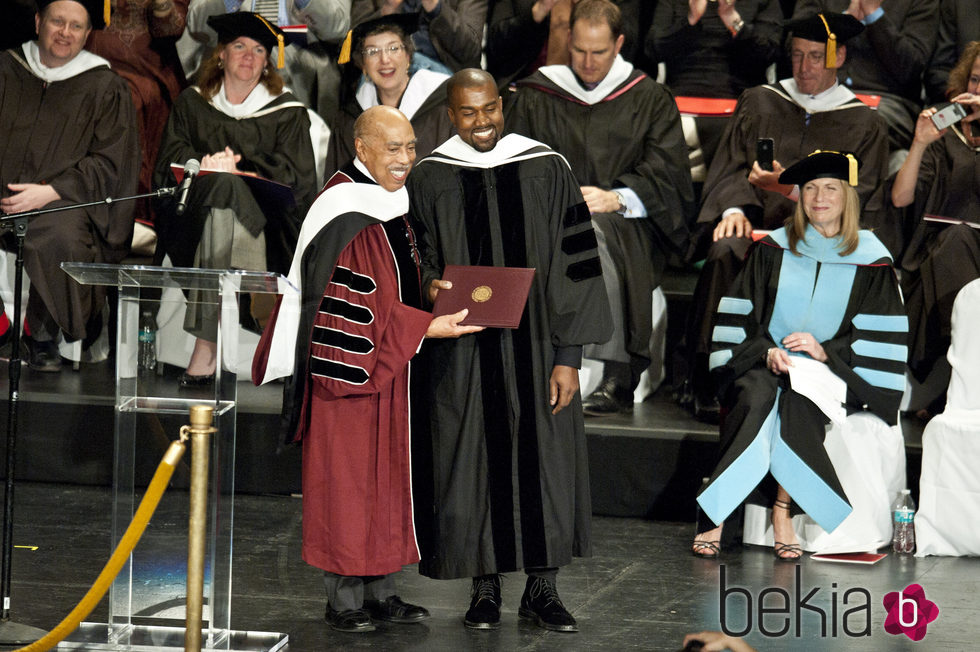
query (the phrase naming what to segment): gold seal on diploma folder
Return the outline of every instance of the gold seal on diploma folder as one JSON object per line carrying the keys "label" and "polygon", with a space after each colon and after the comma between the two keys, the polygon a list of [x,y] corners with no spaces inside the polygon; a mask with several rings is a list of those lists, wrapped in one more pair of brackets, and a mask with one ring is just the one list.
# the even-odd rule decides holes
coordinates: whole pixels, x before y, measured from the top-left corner
{"label": "gold seal on diploma folder", "polygon": [[454,313],[465,308],[470,312],[461,324],[503,328],[518,328],[535,272],[534,268],[525,268],[447,265],[441,278],[453,282],[453,287],[448,290],[439,290],[433,309],[434,316]]}

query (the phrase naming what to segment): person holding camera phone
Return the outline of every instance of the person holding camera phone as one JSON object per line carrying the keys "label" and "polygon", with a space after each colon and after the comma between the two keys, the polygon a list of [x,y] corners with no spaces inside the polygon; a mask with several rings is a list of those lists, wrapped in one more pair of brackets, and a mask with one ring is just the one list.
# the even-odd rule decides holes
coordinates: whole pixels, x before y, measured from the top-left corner
{"label": "person holding camera phone", "polygon": [[[865,29],[858,20],[843,14],[820,14],[786,25],[792,31],[788,49],[792,63],[792,77],[746,90],[741,96],[708,171],[703,202],[698,218],[700,231],[692,240],[688,256],[691,261],[706,259],[695,291],[685,337],[694,416],[708,422],[718,420],[718,406],[708,371],[712,327],[716,306],[741,268],[748,250],[753,230],[778,229],[795,208],[796,189],[777,183],[784,164],[789,166],[815,150],[852,151],[862,162],[860,181],[857,190],[865,218],[882,202],[873,202],[873,192],[886,176],[888,152],[887,127],[881,118],[838,81],[838,70],[847,61],[849,41]],[[772,139],[771,168],[765,171],[759,161],[757,146],[759,139]]]}
{"label": "person holding camera phone", "polygon": [[980,130],[976,126],[980,116],[980,40],[968,44],[950,75],[947,97],[966,109],[966,117],[944,129],[938,129],[933,119],[937,112],[935,107],[926,108],[919,115],[909,155],[897,175],[891,190],[891,200],[894,207],[907,209],[909,219],[915,220],[915,229],[901,261],[902,281],[910,324],[910,368],[919,379],[925,378],[937,360],[945,354],[950,342],[950,324],[953,302],[958,292],[964,285],[980,276],[980,230],[967,224],[949,224],[922,219],[926,216],[939,216],[976,224],[980,221],[980,161],[976,158],[980,147]]}

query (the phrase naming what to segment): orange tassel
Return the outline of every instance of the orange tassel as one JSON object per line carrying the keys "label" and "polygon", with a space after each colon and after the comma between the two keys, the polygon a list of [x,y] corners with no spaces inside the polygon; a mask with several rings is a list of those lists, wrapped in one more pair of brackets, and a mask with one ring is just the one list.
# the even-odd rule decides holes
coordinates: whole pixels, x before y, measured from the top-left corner
{"label": "orange tassel", "polygon": [[352,39],[352,31],[348,31],[347,35],[342,45],[340,53],[338,57],[338,64],[345,64],[349,62],[351,57]]}
{"label": "orange tassel", "polygon": [[837,43],[835,34],[831,31],[827,22],[823,14],[818,14],[825,27],[828,36],[825,51],[825,68],[829,69],[837,67],[836,56]]}

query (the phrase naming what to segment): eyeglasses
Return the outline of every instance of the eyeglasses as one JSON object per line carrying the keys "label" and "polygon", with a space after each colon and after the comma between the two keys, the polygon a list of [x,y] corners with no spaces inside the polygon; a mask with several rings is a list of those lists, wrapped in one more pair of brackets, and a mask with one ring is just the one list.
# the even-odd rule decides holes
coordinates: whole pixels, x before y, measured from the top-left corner
{"label": "eyeglasses", "polygon": [[362,50],[362,55],[366,58],[373,59],[379,57],[383,51],[390,56],[395,56],[399,53],[406,50],[406,47],[402,44],[392,44],[382,48],[380,47],[372,47]]}

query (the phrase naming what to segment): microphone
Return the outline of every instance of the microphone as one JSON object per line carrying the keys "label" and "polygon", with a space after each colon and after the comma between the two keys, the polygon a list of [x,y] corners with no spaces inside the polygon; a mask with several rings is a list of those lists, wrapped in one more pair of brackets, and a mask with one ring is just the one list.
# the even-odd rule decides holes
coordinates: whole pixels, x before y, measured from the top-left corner
{"label": "microphone", "polygon": [[175,212],[177,216],[181,216],[185,212],[187,199],[190,187],[193,180],[199,172],[201,167],[199,160],[191,158],[186,162],[183,169],[184,175],[176,193],[178,197],[178,201]]}

